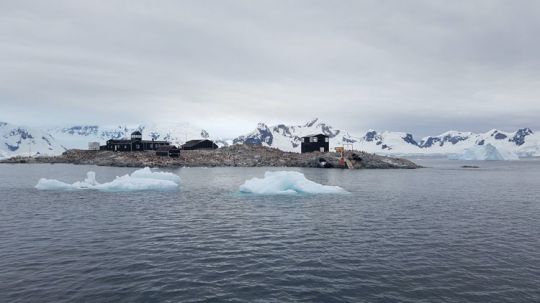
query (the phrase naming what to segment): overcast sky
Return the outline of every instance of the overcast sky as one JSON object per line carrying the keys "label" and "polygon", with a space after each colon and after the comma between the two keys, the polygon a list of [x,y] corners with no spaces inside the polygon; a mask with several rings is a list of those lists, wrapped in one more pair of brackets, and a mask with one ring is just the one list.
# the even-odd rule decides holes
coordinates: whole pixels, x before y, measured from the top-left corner
{"label": "overcast sky", "polygon": [[524,127],[540,130],[540,1],[399,1],[329,1],[278,1],[204,1],[95,1],[0,1],[0,120],[18,124],[37,125],[84,123],[136,123],[142,121],[190,122],[223,137],[251,131],[260,120],[269,123],[301,123],[316,116],[336,127],[357,131],[369,129],[409,131],[419,135],[436,134],[450,129],[480,131],[496,128],[508,130]]}

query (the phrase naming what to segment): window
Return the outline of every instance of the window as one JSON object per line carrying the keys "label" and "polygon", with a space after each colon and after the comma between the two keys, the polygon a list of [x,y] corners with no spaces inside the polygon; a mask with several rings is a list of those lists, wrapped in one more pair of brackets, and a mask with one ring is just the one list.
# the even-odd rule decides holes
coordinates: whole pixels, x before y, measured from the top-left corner
{"label": "window", "polygon": [[310,142],[317,143],[318,142],[318,138],[316,137],[310,137]]}
{"label": "window", "polygon": [[325,139],[325,142],[329,143],[327,142],[329,142],[329,138],[327,136]]}

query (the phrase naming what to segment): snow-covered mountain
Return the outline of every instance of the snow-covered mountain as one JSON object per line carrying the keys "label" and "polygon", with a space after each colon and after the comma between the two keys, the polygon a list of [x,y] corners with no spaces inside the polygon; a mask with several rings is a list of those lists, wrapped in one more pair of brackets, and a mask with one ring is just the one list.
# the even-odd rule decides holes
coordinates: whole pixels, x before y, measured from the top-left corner
{"label": "snow-covered mountain", "polygon": [[439,154],[460,153],[466,149],[476,146],[491,145],[502,152],[512,152],[517,154],[522,157],[535,156],[540,156],[539,150],[540,144],[540,134],[534,133],[530,128],[523,128],[513,132],[505,132],[494,129],[484,133],[477,134],[469,132],[461,132],[453,131],[444,133],[438,136],[431,136],[422,139],[419,145],[422,149],[427,151],[432,154]]}
{"label": "snow-covered mountain", "polygon": [[352,135],[347,131],[336,129],[318,119],[314,119],[305,124],[288,126],[281,124],[273,126],[269,126],[263,123],[259,124],[256,129],[248,134],[233,139],[233,144],[260,144],[289,151],[300,151],[300,145],[301,137],[311,134],[323,133],[329,136],[331,148],[347,145],[356,149],[381,154],[406,155],[440,155],[459,154],[472,147],[490,144],[503,153],[514,153],[522,157],[540,156],[540,135],[527,128],[520,129],[514,132],[505,132],[493,129],[485,133],[479,133],[451,131],[435,136],[430,136],[417,140],[413,134],[402,132],[393,132],[389,131],[379,132],[369,129],[359,136]]}
{"label": "snow-covered mountain", "polygon": [[20,155],[31,156],[40,155],[56,155],[65,151],[65,148],[58,143],[51,135],[46,132],[34,128],[30,128],[22,126],[18,126],[3,122],[0,122],[0,158],[6,158]]}
{"label": "snow-covered mountain", "polygon": [[235,138],[232,142],[234,144],[251,144],[268,146],[278,148],[287,151],[300,151],[301,138],[306,135],[322,133],[332,138],[339,136],[342,132],[339,130],[334,130],[333,127],[324,123],[318,122],[317,118],[303,125],[287,126],[283,124],[279,124],[274,126],[268,126],[263,123],[259,123],[256,129],[249,134]]}
{"label": "snow-covered mountain", "polygon": [[468,150],[489,144],[502,155],[516,154],[522,157],[540,157],[540,134],[526,127],[510,133],[493,129],[484,133],[451,131],[438,135],[418,139],[413,134],[402,132],[367,130],[354,135],[345,130],[337,129],[317,118],[303,124],[295,125],[280,124],[271,126],[261,123],[250,133],[226,140],[213,137],[206,131],[192,126],[186,123],[164,124],[149,123],[137,125],[102,126],[98,125],[74,125],[43,130],[0,123],[0,158],[22,155],[60,154],[67,148],[87,149],[89,142],[99,142],[103,145],[107,139],[129,138],[131,133],[136,130],[142,131],[144,139],[167,140],[178,146],[191,139],[210,138],[220,146],[231,144],[259,144],[287,151],[300,152],[301,137],[313,134],[323,133],[329,136],[331,148],[342,146],[379,154],[402,155],[439,155],[443,156],[461,154]]}
{"label": "snow-covered mountain", "polygon": [[186,123],[162,124],[146,123],[148,124],[132,125],[102,126],[98,125],[71,125],[43,130],[35,128],[31,128],[0,122],[0,159],[21,155],[25,156],[32,155],[59,155],[67,149],[88,149],[88,142],[99,142],[103,144],[110,139],[117,139],[130,138],[131,133],[136,130],[142,131],[144,139],[165,140],[171,142],[176,145],[181,145],[188,140],[208,138],[213,140],[220,146],[228,144],[219,138],[211,137],[207,130],[196,128]]}
{"label": "snow-covered mountain", "polygon": [[[50,129],[49,132],[53,137],[65,147],[70,148],[86,149],[88,146],[88,142],[99,142],[103,144],[110,139],[117,139],[130,138],[130,134],[136,130],[141,131],[143,135],[143,139],[165,140],[179,146],[188,140],[195,139],[210,138],[209,133],[203,129],[196,128],[186,123],[163,124],[147,123],[146,124],[132,125],[101,126],[97,125],[74,125]],[[211,138],[221,143],[219,138]]]}
{"label": "snow-covered mountain", "polygon": [[233,139],[233,144],[260,144],[288,151],[300,151],[301,138],[308,135],[321,133],[330,136],[330,148],[347,144],[352,145],[356,149],[361,149],[373,152],[390,152],[397,148],[402,152],[414,152],[418,149],[418,145],[411,134],[396,132],[387,132],[379,133],[374,130],[369,130],[362,136],[353,136],[349,132],[342,130],[336,129],[316,118],[304,124],[287,126],[283,124],[273,126],[269,126],[260,122],[256,129],[250,133]]}

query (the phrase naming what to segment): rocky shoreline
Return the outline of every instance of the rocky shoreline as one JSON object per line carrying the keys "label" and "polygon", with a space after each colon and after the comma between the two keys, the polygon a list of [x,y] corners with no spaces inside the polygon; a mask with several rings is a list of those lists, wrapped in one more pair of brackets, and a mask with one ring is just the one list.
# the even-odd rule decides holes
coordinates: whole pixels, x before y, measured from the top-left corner
{"label": "rocky shoreline", "polygon": [[205,150],[181,151],[180,158],[159,157],[153,151],[137,152],[122,152],[79,150],[69,150],[58,156],[26,157],[16,157],[3,160],[0,163],[59,163],[106,166],[127,167],[232,167],[303,167],[369,169],[413,169],[421,167],[406,159],[382,156],[358,151],[348,151],[345,156],[346,162],[340,161],[339,153],[321,153],[317,152],[302,154],[282,151],[278,149],[259,146],[235,145],[214,150]]}

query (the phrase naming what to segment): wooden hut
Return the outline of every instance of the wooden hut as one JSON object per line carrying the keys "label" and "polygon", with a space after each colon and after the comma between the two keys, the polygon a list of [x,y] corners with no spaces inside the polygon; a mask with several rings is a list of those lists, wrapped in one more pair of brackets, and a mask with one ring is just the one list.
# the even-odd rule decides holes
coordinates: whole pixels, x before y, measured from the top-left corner
{"label": "wooden hut", "polygon": [[329,152],[329,136],[322,134],[312,134],[314,135],[310,135],[302,137],[301,148],[301,153],[318,152]]}

